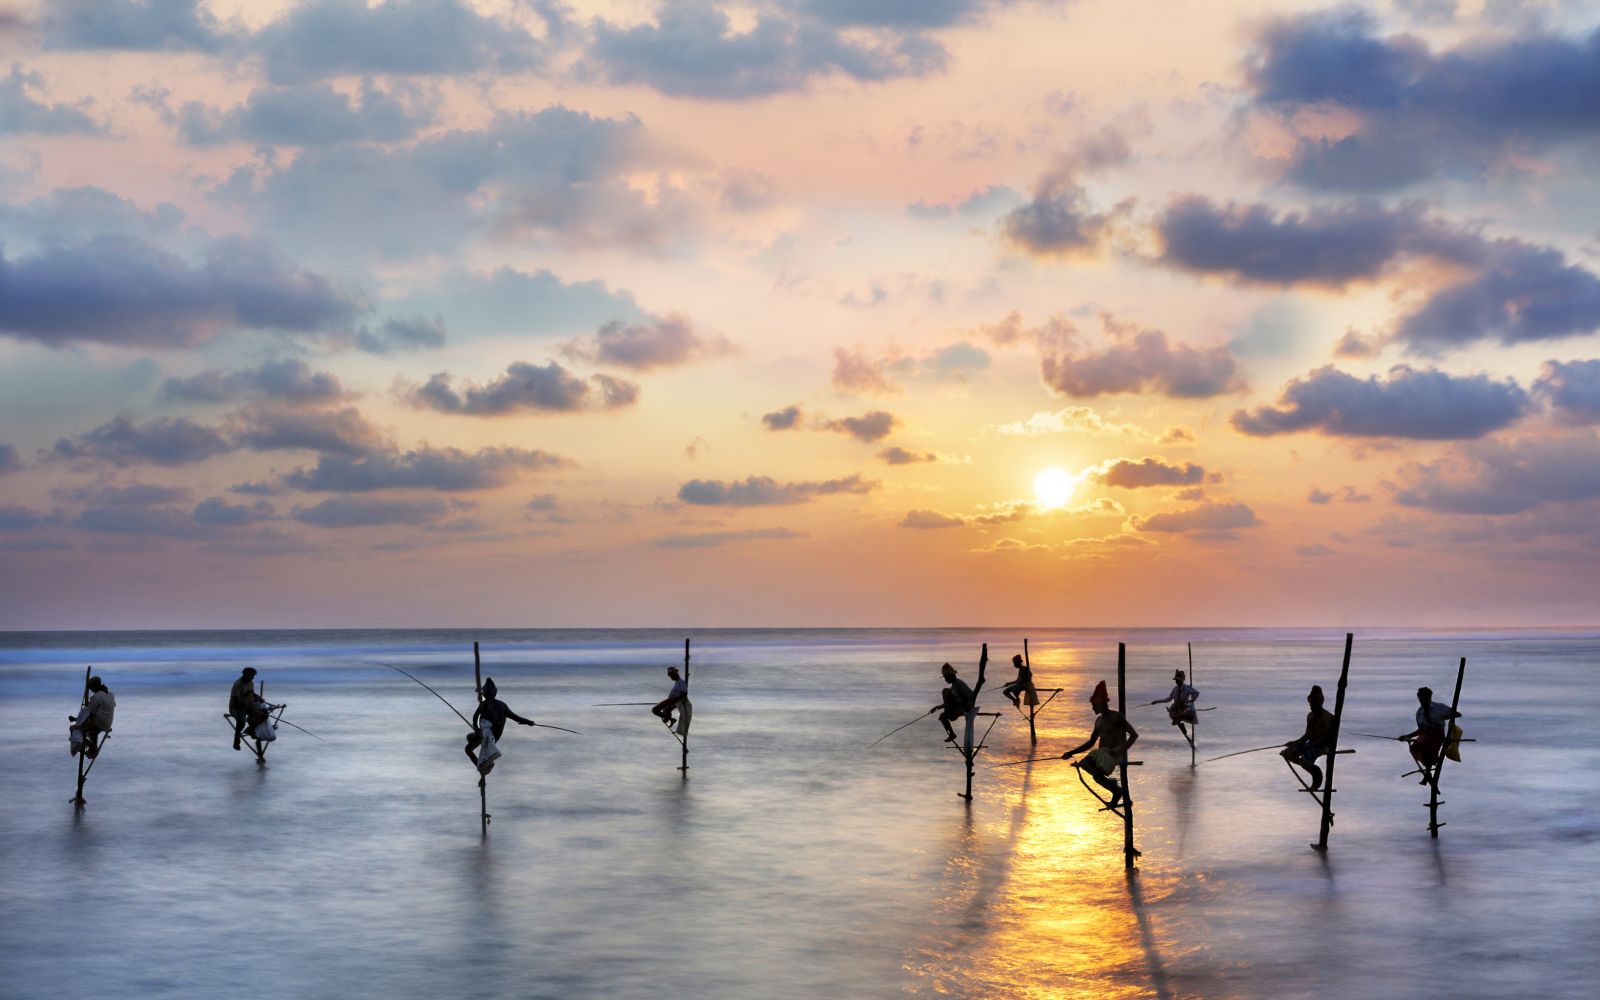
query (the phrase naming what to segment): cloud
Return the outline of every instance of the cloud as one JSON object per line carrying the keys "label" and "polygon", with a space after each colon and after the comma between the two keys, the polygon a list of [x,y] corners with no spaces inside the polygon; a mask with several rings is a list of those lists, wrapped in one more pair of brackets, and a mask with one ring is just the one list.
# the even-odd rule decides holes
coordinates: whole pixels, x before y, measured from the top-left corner
{"label": "cloud", "polygon": [[459,272],[448,274],[435,285],[385,303],[391,310],[449,315],[451,329],[459,335],[526,335],[550,332],[572,333],[596,328],[613,320],[646,323],[652,320],[624,291],[613,291],[601,280],[567,282],[547,269],[523,272],[504,266],[486,274]]}
{"label": "cloud", "polygon": [[835,420],[816,420],[815,425],[818,429],[843,433],[865,443],[872,443],[882,439],[892,432],[898,424],[897,418],[885,411],[871,411],[859,417],[848,417]]}
{"label": "cloud", "polygon": [[913,510],[908,512],[897,526],[916,529],[936,529],[965,526],[967,522],[963,517],[930,510]]}
{"label": "cloud", "polygon": [[762,421],[766,428],[773,431],[794,429],[798,427],[804,419],[801,406],[797,403],[763,415]]}
{"label": "cloud", "polygon": [[1184,427],[1173,425],[1167,427],[1158,441],[1159,444],[1174,445],[1193,444],[1196,439],[1193,433]]}
{"label": "cloud", "polygon": [[326,332],[346,324],[365,304],[334,287],[327,279],[294,265],[263,238],[230,236],[211,243],[198,267],[135,236],[107,234],[77,245],[51,244],[33,255],[9,261],[0,255],[0,332],[54,346],[83,341],[162,348],[194,346],[209,340],[226,328],[240,328],[307,333]]}
{"label": "cloud", "polygon": [[1317,505],[1325,505],[1335,501],[1346,503],[1362,503],[1367,502],[1371,499],[1369,495],[1361,493],[1351,486],[1343,486],[1336,492],[1325,491],[1318,488],[1312,488],[1307,497],[1309,503]]}
{"label": "cloud", "polygon": [[[481,14],[469,0],[390,0],[371,6],[367,0],[303,0],[255,34],[250,43],[269,79],[278,82],[297,82],[341,76],[376,74],[403,76],[429,75],[512,74],[538,68],[546,57],[545,46],[525,28],[509,18]],[[545,7],[531,6],[543,16]]]}
{"label": "cloud", "polygon": [[170,507],[90,507],[81,512],[70,522],[72,527],[88,531],[115,534],[143,535],[181,539],[203,538],[214,533],[213,527],[197,521],[192,512]]}
{"label": "cloud", "polygon": [[435,119],[435,102],[412,92],[379,90],[370,80],[364,80],[357,94],[346,94],[325,83],[256,89],[240,105],[224,110],[196,101],[187,101],[173,109],[167,102],[165,92],[146,92],[143,96],[178,133],[180,140],[187,145],[204,147],[233,142],[270,145],[315,146],[352,142],[396,143],[412,139]]}
{"label": "cloud", "polygon": [[871,492],[879,485],[876,481],[864,480],[857,473],[846,477],[823,481],[807,481],[780,483],[768,476],[749,476],[744,481],[692,480],[683,484],[677,494],[679,500],[692,505],[745,507],[752,506],[785,505],[807,502],[818,497],[834,495],[859,495]]}
{"label": "cloud", "polygon": [[1131,519],[1137,530],[1144,532],[1173,533],[1213,533],[1258,526],[1261,522],[1250,507],[1238,502],[1216,502],[1202,504],[1179,511],[1159,513],[1142,518],[1137,516]]}
{"label": "cloud", "polygon": [[249,505],[236,505],[228,503],[220,497],[210,497],[197,504],[192,515],[193,519],[200,524],[232,527],[243,526],[276,519],[276,513],[271,504],[265,501],[258,501]]}
{"label": "cloud", "polygon": [[1306,545],[1296,546],[1294,551],[1299,555],[1303,557],[1314,558],[1332,555],[1335,551],[1326,545],[1321,543],[1315,543],[1310,545]]}
{"label": "cloud", "polygon": [[142,483],[116,484],[93,483],[72,487],[62,486],[53,490],[52,495],[63,501],[97,507],[146,507],[177,502],[187,498],[189,492],[184,488]]}
{"label": "cloud", "polygon": [[802,0],[799,6],[801,10],[831,24],[854,27],[885,27],[934,29],[982,21],[994,8],[1011,5],[1017,0]]}
{"label": "cloud", "polygon": [[572,468],[573,462],[561,456],[541,450],[510,447],[486,447],[470,453],[454,447],[436,448],[425,446],[409,451],[358,457],[324,454],[313,469],[298,469],[283,477],[283,484],[302,491],[351,493],[403,488],[448,491],[475,491],[499,488],[529,473]]}
{"label": "cloud", "polygon": [[1456,377],[1435,369],[1417,370],[1403,365],[1392,368],[1385,379],[1374,376],[1362,380],[1327,366],[1290,381],[1282,390],[1278,406],[1235,411],[1231,421],[1236,430],[1251,436],[1263,437],[1309,430],[1335,437],[1386,437],[1435,440],[1476,438],[1510,425],[1530,410],[1529,395],[1511,380],[1496,381],[1485,375]]}
{"label": "cloud", "polygon": [[138,464],[149,464],[172,467],[197,463],[232,450],[230,442],[217,430],[184,418],[163,418],[136,425],[129,417],[120,416],[107,423],[75,438],[60,438],[48,453],[51,458],[70,461],[94,460],[121,467]]}
{"label": "cloud", "polygon": [[1399,470],[1394,500],[1401,505],[1450,514],[1491,515],[1520,513],[1547,504],[1600,499],[1600,439],[1591,433],[1579,432],[1567,436],[1523,439],[1514,441],[1488,440],[1461,446],[1433,463],[1412,463]]}
{"label": "cloud", "polygon": [[996,428],[1000,434],[1014,436],[1030,436],[1069,432],[1108,436],[1139,436],[1140,430],[1132,424],[1108,422],[1090,407],[1071,406],[1051,412],[1036,412],[1026,420],[1000,425]]}
{"label": "cloud", "polygon": [[393,525],[419,526],[438,521],[454,510],[450,503],[438,498],[412,499],[384,499],[361,497],[333,497],[309,507],[296,506],[290,515],[294,520],[319,527],[342,528]]}
{"label": "cloud", "polygon": [[364,352],[380,355],[415,349],[442,347],[448,339],[448,333],[442,316],[437,315],[430,317],[392,318],[384,322],[375,330],[364,327],[357,332],[354,345]]}
{"label": "cloud", "polygon": [[[1191,272],[1224,276],[1238,282],[1283,286],[1308,285],[1335,288],[1388,276],[1407,261],[1426,260],[1445,265],[1441,282],[1423,295],[1419,304],[1397,320],[1389,336],[1415,354],[1433,355],[1487,339],[1507,345],[1582,335],[1600,330],[1600,276],[1567,260],[1562,251],[1513,239],[1488,240],[1477,233],[1429,218],[1418,204],[1392,209],[1366,202],[1278,214],[1262,204],[1219,206],[1200,196],[1177,198],[1155,222],[1163,247],[1160,263]],[[1369,354],[1378,346],[1348,331],[1335,350],[1343,356]]]}
{"label": "cloud", "polygon": [[1490,339],[1506,345],[1584,335],[1600,330],[1600,278],[1585,268],[1569,263],[1559,250],[1506,239],[1483,243],[1478,272],[1473,276],[1435,291],[1421,306],[1401,319],[1392,335],[1415,353],[1430,355]]}
{"label": "cloud", "polygon": [[702,338],[695,333],[692,323],[684,316],[673,315],[635,324],[612,320],[591,336],[570,342],[561,349],[567,356],[592,362],[615,365],[633,371],[643,371],[680,365],[696,359],[724,356],[734,352],[734,346],[723,337]]}
{"label": "cloud", "polygon": [[1012,210],[1026,200],[1020,193],[1009,187],[998,185],[992,185],[984,189],[973,191],[965,198],[953,204],[943,203],[933,205],[921,200],[906,207],[907,214],[914,218],[929,219],[943,219],[957,217],[976,220],[989,219],[999,212]]}
{"label": "cloud", "polygon": [[215,193],[225,202],[240,205],[280,233],[322,253],[358,252],[403,257],[448,251],[474,235],[521,240],[543,236],[573,247],[620,245],[633,249],[656,247],[668,232],[684,231],[680,203],[665,189],[652,198],[630,184],[630,174],[642,162],[654,170],[669,166],[662,153],[646,151],[641,121],[630,116],[608,119],[554,105],[537,112],[502,113],[480,128],[459,128],[427,136],[409,145],[343,144],[304,148],[292,161],[243,167]]}
{"label": "cloud", "polygon": [[511,363],[502,377],[486,384],[464,383],[460,391],[452,387],[449,373],[436,373],[426,384],[406,394],[406,402],[413,407],[447,413],[481,416],[501,416],[524,411],[545,412],[569,412],[617,409],[633,405],[638,400],[639,388],[637,384],[605,374],[598,374],[585,379],[572,374],[555,361],[541,365],[524,362]]}
{"label": "cloud", "polygon": [[245,399],[259,399],[291,405],[319,405],[341,401],[346,394],[338,378],[330,373],[312,371],[306,363],[297,359],[265,362],[258,368],[228,372],[218,369],[209,369],[193,376],[166,378],[160,391],[163,399],[179,402],[210,403],[233,403]]}
{"label": "cloud", "polygon": [[108,232],[139,236],[148,239],[167,239],[180,232],[185,221],[184,211],[170,202],[159,202],[152,210],[141,209],[135,202],[98,187],[54,188],[46,194],[17,204],[0,202],[0,224],[7,236],[7,242],[42,244],[80,243]]}
{"label": "cloud", "polygon": [[221,24],[206,8],[206,0],[52,0],[43,23],[45,47],[61,49],[216,52],[229,37]]}
{"label": "cloud", "polygon": [[1108,212],[1097,212],[1090,203],[1082,179],[1086,174],[1128,162],[1130,151],[1125,138],[1118,130],[1109,129],[1077,141],[1071,154],[1063,157],[1037,182],[1030,200],[1006,213],[1000,220],[999,231],[1002,239],[1016,249],[1037,256],[1079,256],[1093,254],[1107,238],[1116,219],[1131,207],[1131,200]]}
{"label": "cloud", "polygon": [[14,63],[8,76],[0,78],[0,134],[32,134],[51,135],[74,134],[97,134],[104,131],[104,127],[86,112],[91,102],[85,101],[74,105],[50,103],[32,93],[43,90],[44,80],[40,74],[25,72],[19,63]]}
{"label": "cloud", "polygon": [[1225,347],[1203,348],[1170,344],[1165,334],[1158,330],[1137,330],[1106,317],[1103,325],[1110,344],[1100,350],[1080,350],[1076,333],[1069,326],[1053,344],[1044,348],[1040,369],[1046,385],[1059,393],[1077,398],[1094,397],[1102,394],[1151,392],[1174,398],[1206,398],[1245,390],[1245,379],[1236,361]]}
{"label": "cloud", "polygon": [[724,11],[711,2],[663,3],[656,11],[654,20],[623,27],[599,17],[593,23],[593,41],[580,67],[588,74],[618,85],[641,84],[671,96],[740,101],[807,89],[814,81],[836,75],[864,83],[927,75],[944,70],[948,58],[943,47],[919,32],[880,25],[845,31],[822,20],[776,8],[756,9],[750,29],[740,31]]}
{"label": "cloud", "polygon": [[1578,37],[1543,30],[1470,40],[1436,53],[1414,36],[1378,37],[1376,18],[1361,10],[1344,8],[1274,21],[1261,35],[1247,70],[1255,110],[1269,120],[1276,119],[1294,143],[1286,164],[1287,176],[1304,187],[1341,191],[1390,191],[1440,176],[1472,180],[1533,155],[1600,137],[1600,30]]}
{"label": "cloud", "polygon": [[23,531],[33,529],[50,523],[50,516],[22,506],[0,504],[0,531]]}
{"label": "cloud", "polygon": [[759,540],[790,540],[809,537],[804,533],[781,527],[771,528],[670,535],[654,539],[654,544],[659,547],[673,549],[718,547],[739,542]]}
{"label": "cloud", "polygon": [[1162,247],[1160,262],[1175,268],[1203,274],[1225,275],[1238,281],[1281,286],[1307,284],[1339,289],[1355,281],[1371,281],[1384,273],[1401,254],[1437,249],[1452,235],[1426,220],[1420,206],[1408,205],[1394,211],[1370,202],[1314,207],[1304,212],[1277,213],[1263,204],[1216,204],[1201,195],[1188,195],[1172,201],[1153,222]]}
{"label": "cloud", "polygon": [[1190,485],[1204,482],[1205,472],[1202,467],[1193,463],[1178,465],[1169,464],[1158,458],[1147,457],[1141,460],[1117,459],[1102,463],[1093,474],[1094,480],[1104,485],[1122,488],[1140,488],[1156,486]]}
{"label": "cloud", "polygon": [[360,456],[386,451],[391,447],[386,434],[363,417],[357,409],[349,407],[336,410],[305,411],[276,408],[257,408],[239,411],[231,416],[229,421],[231,436],[236,446],[257,450],[300,449],[315,450],[325,455]]}
{"label": "cloud", "polygon": [[947,459],[939,453],[934,451],[910,451],[899,446],[891,446],[878,452],[878,457],[890,465],[894,466],[924,463],[937,463]]}
{"label": "cloud", "polygon": [[[1547,401],[1553,407],[1558,422],[1573,426],[1600,424],[1600,360],[1591,359],[1568,362],[1548,361],[1544,363],[1539,379],[1533,384],[1533,391]],[[4,462],[0,459],[0,472],[4,469]]]}
{"label": "cloud", "polygon": [[870,360],[860,349],[852,351],[837,346],[834,350],[835,364],[831,378],[833,387],[846,392],[859,393],[886,394],[898,392],[899,387],[890,382],[885,374],[883,363]]}
{"label": "cloud", "polygon": [[24,464],[19,457],[15,447],[5,443],[0,443],[0,476],[19,471]]}

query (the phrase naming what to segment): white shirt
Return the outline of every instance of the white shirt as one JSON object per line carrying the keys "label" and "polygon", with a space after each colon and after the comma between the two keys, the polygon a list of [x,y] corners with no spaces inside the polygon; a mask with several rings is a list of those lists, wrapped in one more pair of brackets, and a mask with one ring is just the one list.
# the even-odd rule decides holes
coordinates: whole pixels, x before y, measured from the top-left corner
{"label": "white shirt", "polygon": [[669,695],[669,699],[675,699],[687,697],[687,681],[681,678],[674,683]]}

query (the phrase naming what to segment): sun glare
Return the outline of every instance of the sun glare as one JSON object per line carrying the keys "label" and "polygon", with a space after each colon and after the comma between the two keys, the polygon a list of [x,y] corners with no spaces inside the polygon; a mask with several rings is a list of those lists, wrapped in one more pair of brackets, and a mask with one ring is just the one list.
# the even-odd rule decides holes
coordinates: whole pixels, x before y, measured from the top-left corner
{"label": "sun glare", "polygon": [[1077,484],[1076,478],[1060,467],[1052,465],[1040,471],[1034,479],[1033,486],[1036,499],[1042,509],[1056,509],[1064,507],[1070,500]]}

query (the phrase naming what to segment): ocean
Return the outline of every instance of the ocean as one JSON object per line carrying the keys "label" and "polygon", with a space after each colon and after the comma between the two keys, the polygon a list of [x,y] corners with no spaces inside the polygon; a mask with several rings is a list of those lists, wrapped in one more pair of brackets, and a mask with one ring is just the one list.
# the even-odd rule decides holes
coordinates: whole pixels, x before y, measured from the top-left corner
{"label": "ocean", "polygon": [[[868,998],[916,995],[967,997],[1430,997],[1589,996],[1600,975],[1600,630],[1356,630],[1344,719],[1329,851],[1313,852],[1321,814],[1273,751],[1206,760],[1298,736],[1313,682],[1335,698],[1344,630],[434,630],[2,633],[0,644],[0,997],[203,997]],[[1132,772],[1139,868],[1124,872],[1121,821],[1098,808],[1066,762],[987,767],[1075,746],[1093,725],[1087,695],[1100,678],[1116,689],[1117,642],[1126,642],[1129,716],[1141,735]],[[1463,655],[1463,762],[1444,767],[1440,838],[1428,837],[1426,798],[1402,744],[1348,734],[1409,732],[1419,684],[1447,703]],[[376,660],[408,669],[470,715],[475,639],[502,698],[518,713],[583,735],[510,725],[487,790],[492,823],[482,835],[476,774],[461,752],[465,727],[437,698]],[[982,642],[992,658],[982,707],[1003,712],[978,759],[972,804],[962,801],[963,764],[930,717],[871,747],[871,742],[937,703],[943,661],[973,680]],[[229,745],[227,688],[247,664],[309,736],[284,726],[262,765]],[[65,718],[77,709],[86,664],[117,696],[115,731],[75,810]],[[681,774],[679,744],[644,707],[594,707],[663,698],[692,638],[690,771]],[[1199,698],[1198,767],[1160,707],[1132,707],[1165,695],[1191,644]],[[1038,747],[1000,691],[1026,638],[1037,685],[1065,690],[1037,717]]]}

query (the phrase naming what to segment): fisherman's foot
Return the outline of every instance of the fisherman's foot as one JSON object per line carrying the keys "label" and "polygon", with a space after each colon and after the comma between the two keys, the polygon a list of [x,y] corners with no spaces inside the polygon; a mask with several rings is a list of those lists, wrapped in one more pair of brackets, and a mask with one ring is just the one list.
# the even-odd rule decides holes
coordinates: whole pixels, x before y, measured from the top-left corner
{"label": "fisherman's foot", "polygon": [[945,738],[945,742],[954,743],[956,742],[956,737],[954,733],[951,733]]}
{"label": "fisherman's foot", "polygon": [[236,751],[240,751],[242,748],[240,741],[236,738],[233,742],[233,749]]}

